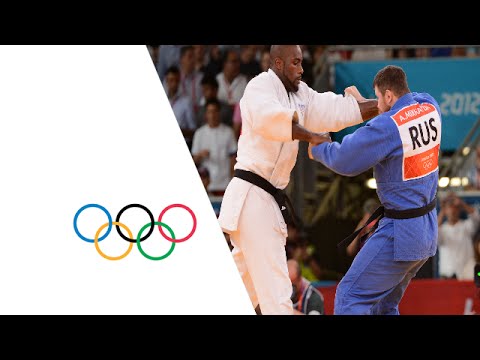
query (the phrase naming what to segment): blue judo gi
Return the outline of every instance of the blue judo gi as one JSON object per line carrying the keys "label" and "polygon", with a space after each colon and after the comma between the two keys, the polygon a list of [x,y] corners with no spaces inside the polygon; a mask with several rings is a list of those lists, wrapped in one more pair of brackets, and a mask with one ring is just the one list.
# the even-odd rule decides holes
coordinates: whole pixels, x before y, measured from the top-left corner
{"label": "blue judo gi", "polygon": [[[325,143],[312,147],[311,152],[313,158],[337,173],[347,176],[355,176],[373,167],[377,186],[377,194],[385,209],[402,210],[423,207],[433,201],[436,195],[438,183],[438,163],[441,135],[441,113],[437,101],[427,93],[408,93],[398,99],[390,111],[381,114],[353,133],[344,137],[341,144],[337,142]],[[410,281],[426,261],[436,253],[438,236],[437,213],[435,209],[422,216],[406,219],[396,219],[384,217],[379,221],[378,227],[359,252],[348,271],[339,283],[336,291],[334,314],[399,314],[398,305]]]}

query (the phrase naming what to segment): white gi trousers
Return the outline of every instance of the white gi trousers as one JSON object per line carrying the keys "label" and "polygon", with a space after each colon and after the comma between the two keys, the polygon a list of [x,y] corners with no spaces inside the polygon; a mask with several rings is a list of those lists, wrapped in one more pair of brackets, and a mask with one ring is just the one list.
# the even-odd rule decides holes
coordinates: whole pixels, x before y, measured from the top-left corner
{"label": "white gi trousers", "polygon": [[286,264],[286,226],[283,220],[278,221],[281,214],[277,204],[272,196],[257,186],[252,186],[246,197],[238,222],[238,230],[230,234],[230,239],[233,246],[232,254],[254,308],[259,304],[263,315],[282,314],[293,314],[293,305],[291,300],[292,288]]}

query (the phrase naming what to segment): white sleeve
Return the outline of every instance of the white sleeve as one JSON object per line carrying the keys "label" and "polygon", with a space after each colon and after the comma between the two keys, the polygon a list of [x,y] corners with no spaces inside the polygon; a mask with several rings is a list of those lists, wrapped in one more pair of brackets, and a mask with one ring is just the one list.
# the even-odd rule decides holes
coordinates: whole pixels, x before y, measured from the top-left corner
{"label": "white sleeve", "polygon": [[353,96],[349,95],[345,96],[336,94],[332,92],[326,92],[320,93],[308,87],[308,100],[304,123],[307,129],[314,132],[337,132],[347,127],[359,124],[363,121],[359,106],[357,101]]}
{"label": "white sleeve", "polygon": [[464,221],[466,221],[467,229],[471,236],[473,236],[478,228],[478,227],[480,223],[480,214],[478,208],[475,207],[473,213],[469,214],[468,218]]}
{"label": "white sleeve", "polygon": [[200,137],[201,133],[200,129],[196,131],[195,131],[193,135],[191,153],[193,155],[197,155],[200,151],[201,150],[200,147],[201,138]]}
{"label": "white sleeve", "polygon": [[245,120],[251,122],[252,130],[268,140],[277,141],[292,141],[292,118],[295,110],[282,105],[277,97],[273,83],[267,78],[261,78],[257,77],[250,81],[246,88],[243,96],[239,103],[243,117],[245,113]]}

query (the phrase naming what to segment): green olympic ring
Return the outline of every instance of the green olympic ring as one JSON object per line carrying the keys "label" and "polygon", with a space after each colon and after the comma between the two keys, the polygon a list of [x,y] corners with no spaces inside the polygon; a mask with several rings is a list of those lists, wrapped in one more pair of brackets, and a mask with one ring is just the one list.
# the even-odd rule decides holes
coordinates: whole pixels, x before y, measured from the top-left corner
{"label": "green olympic ring", "polygon": [[[154,257],[148,254],[142,249],[140,240],[143,232],[146,228],[152,226],[152,223],[146,223],[140,230],[137,236],[136,241],[137,246],[141,254],[148,259],[153,260],[161,260],[167,258],[173,251],[175,247],[175,243],[173,242],[171,243],[171,247],[167,253],[163,255],[158,257]],[[155,222],[154,225],[158,225],[166,228],[169,232],[173,240],[175,237],[173,230],[166,224],[161,222]]]}

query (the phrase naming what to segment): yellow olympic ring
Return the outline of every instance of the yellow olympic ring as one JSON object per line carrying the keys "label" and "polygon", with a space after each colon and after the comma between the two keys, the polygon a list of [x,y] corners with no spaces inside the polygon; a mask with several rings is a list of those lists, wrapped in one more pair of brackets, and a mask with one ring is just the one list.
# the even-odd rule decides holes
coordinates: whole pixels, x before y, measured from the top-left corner
{"label": "yellow olympic ring", "polygon": [[[129,254],[133,247],[133,243],[131,242],[129,243],[129,247],[125,253],[121,255],[116,257],[112,257],[107,255],[102,252],[99,246],[99,241],[98,241],[101,231],[108,226],[109,226],[109,222],[103,224],[98,230],[95,235],[94,241],[95,247],[98,253],[103,257],[108,260],[119,260],[124,258]],[[113,225],[116,225],[121,227],[125,229],[129,235],[130,239],[134,240],[134,238],[131,231],[127,226],[122,223],[118,222],[112,222]]]}

